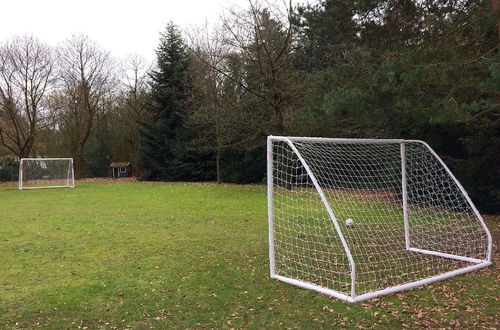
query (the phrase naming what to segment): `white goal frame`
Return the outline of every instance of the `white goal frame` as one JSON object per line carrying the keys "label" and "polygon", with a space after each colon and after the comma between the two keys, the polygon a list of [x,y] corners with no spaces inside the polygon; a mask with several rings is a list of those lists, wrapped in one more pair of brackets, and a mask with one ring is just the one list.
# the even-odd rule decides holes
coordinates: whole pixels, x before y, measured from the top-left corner
{"label": "white goal frame", "polygon": [[[389,139],[361,139],[339,138],[294,137],[282,136],[267,136],[267,185],[269,241],[270,277],[303,288],[312,290],[352,303],[363,301],[372,298],[414,288],[480,269],[491,265],[492,245],[492,237],[483,219],[463,187],[442,160],[430,146],[423,141],[417,140]],[[400,145],[402,196],[402,206],[401,225],[404,229],[404,242],[407,251],[467,262],[472,265],[418,280],[388,287],[378,290],[356,295],[356,263],[347,240],[343,234],[341,226],[325,195],[323,189],[318,182],[315,174],[294,143],[362,144],[396,144]],[[331,225],[341,242],[349,263],[351,284],[350,295],[332,289],[299,279],[279,275],[276,271],[275,251],[274,196],[275,185],[273,168],[274,146],[276,142],[286,144],[298,159],[309,177],[331,221]],[[487,256],[484,260],[412,247],[409,221],[408,216],[408,197],[406,189],[406,154],[405,147],[406,143],[415,143],[419,144],[432,154],[459,189],[483,228],[487,239]]]}
{"label": "white goal frame", "polygon": [[[74,188],[75,186],[74,169],[74,165],[73,158],[21,158],[19,168],[19,174],[18,189],[21,190],[33,189],[54,188]],[[24,161],[68,161],[68,169],[66,181],[66,185],[59,185],[41,186],[35,187],[37,186],[25,186],[23,181],[24,177]]]}

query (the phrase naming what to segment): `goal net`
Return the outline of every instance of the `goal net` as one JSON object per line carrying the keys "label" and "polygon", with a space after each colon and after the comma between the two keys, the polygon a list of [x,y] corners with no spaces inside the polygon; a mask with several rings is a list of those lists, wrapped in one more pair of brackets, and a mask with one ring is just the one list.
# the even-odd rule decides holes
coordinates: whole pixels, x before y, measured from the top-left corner
{"label": "goal net", "polygon": [[492,238],[483,220],[463,188],[436,153],[425,142],[413,140],[341,139],[284,137],[268,137],[268,198],[270,265],[271,277],[305,288],[315,290],[351,302],[361,301],[377,296],[408,289],[475,270],[491,264]]}
{"label": "goal net", "polygon": [[20,162],[19,175],[19,189],[21,190],[25,189],[44,188],[74,187],[74,179],[73,158],[22,158]]}

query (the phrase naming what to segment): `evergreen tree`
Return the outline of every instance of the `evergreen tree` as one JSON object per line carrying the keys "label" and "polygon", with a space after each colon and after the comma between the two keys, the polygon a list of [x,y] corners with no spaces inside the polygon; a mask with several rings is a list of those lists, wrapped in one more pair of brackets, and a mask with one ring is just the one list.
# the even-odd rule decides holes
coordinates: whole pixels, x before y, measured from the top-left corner
{"label": "evergreen tree", "polygon": [[307,124],[304,131],[293,134],[351,137],[423,139],[428,142],[442,157],[465,187],[481,211],[498,212],[500,205],[498,190],[498,166],[490,166],[499,163],[498,151],[499,146],[498,95],[499,78],[498,41],[496,16],[487,1],[443,1],[425,2],[412,0],[398,1],[394,0],[366,1],[323,0],[316,5],[299,5],[293,17],[298,36],[296,44],[296,67],[303,70],[311,85],[303,111],[297,111],[299,120]]}
{"label": "evergreen tree", "polygon": [[150,100],[146,107],[146,111],[149,116],[141,125],[141,140],[139,152],[139,164],[145,172],[144,178],[150,180],[162,180],[166,181],[185,180],[189,181],[196,180],[207,180],[210,171],[204,168],[206,155],[196,154],[189,146],[192,135],[192,128],[186,127],[185,120],[191,106],[192,84],[192,78],[189,70],[190,58],[178,27],[170,22],[160,37],[160,44],[156,52],[157,56],[157,69],[150,74],[151,82]]}

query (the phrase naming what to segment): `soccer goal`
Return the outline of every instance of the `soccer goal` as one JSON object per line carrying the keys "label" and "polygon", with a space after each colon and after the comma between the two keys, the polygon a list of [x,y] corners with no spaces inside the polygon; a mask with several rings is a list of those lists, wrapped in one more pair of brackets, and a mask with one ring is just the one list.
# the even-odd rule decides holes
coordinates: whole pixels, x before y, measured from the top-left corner
{"label": "soccer goal", "polygon": [[41,188],[54,188],[67,187],[74,188],[74,177],[73,158],[23,158],[20,160],[19,175],[19,190]]}
{"label": "soccer goal", "polygon": [[483,268],[491,264],[492,238],[482,218],[464,189],[437,154],[425,142],[414,140],[376,139],[342,139],[269,136],[268,141],[268,199],[270,266],[271,277],[300,287],[314,290],[350,302],[358,302],[374,297],[409,289]]}

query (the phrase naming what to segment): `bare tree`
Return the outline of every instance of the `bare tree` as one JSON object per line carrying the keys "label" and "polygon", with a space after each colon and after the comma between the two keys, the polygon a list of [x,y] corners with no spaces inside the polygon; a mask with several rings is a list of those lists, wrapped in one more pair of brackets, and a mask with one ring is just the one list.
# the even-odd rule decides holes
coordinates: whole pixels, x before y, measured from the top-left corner
{"label": "bare tree", "polygon": [[55,99],[54,106],[57,110],[60,129],[64,131],[68,141],[69,149],[74,159],[79,175],[83,172],[83,156],[84,148],[94,126],[98,112],[106,110],[111,92],[115,84],[115,78],[114,63],[109,53],[83,35],[75,35],[69,39],[58,49],[59,88]]}
{"label": "bare tree", "polygon": [[190,48],[194,56],[191,62],[191,70],[194,78],[195,104],[188,121],[199,128],[197,138],[194,143],[198,150],[214,152],[216,156],[216,166],[217,182],[221,184],[221,157],[224,150],[235,146],[239,144],[238,138],[249,122],[244,116],[237,104],[238,94],[233,87],[233,82],[227,77],[231,64],[229,50],[225,47],[222,29],[216,28],[212,31],[206,26],[190,33]]}
{"label": "bare tree", "polygon": [[118,139],[121,143],[117,147],[119,155],[126,158],[136,164],[139,145],[139,123],[146,114],[145,108],[147,100],[148,86],[148,74],[151,68],[146,62],[144,58],[136,54],[127,57],[121,68],[121,82],[120,95],[117,97],[118,103],[115,109],[116,124],[118,125]]}
{"label": "bare tree", "polygon": [[151,70],[151,66],[147,64],[144,58],[136,53],[128,56],[122,68],[122,77],[121,82],[125,89],[125,92],[131,97],[129,102],[131,111],[131,115],[134,119],[138,119],[143,115],[144,111],[143,97],[147,90],[148,84],[148,74]]}
{"label": "bare tree", "polygon": [[286,116],[291,114],[296,103],[303,83],[292,64],[291,58],[292,48],[292,30],[289,21],[289,7],[249,1],[250,7],[244,10],[231,10],[221,21],[221,26],[211,30],[206,25],[190,34],[190,49],[193,55],[192,68],[197,96],[200,101],[192,113],[190,120],[200,128],[196,143],[201,148],[215,152],[216,158],[217,180],[221,182],[221,156],[226,149],[250,150],[261,144],[263,134],[284,134],[287,120]]}
{"label": "bare tree", "polygon": [[19,158],[29,156],[32,152],[37,134],[48,122],[50,114],[47,108],[46,97],[53,84],[53,76],[54,67],[53,52],[51,48],[32,36],[25,36],[14,38],[0,47],[0,143]]}
{"label": "bare tree", "polygon": [[267,125],[261,125],[263,134],[285,134],[286,120],[293,110],[294,106],[297,102],[303,85],[303,80],[293,66],[292,54],[293,31],[290,21],[290,7],[274,5],[268,2],[249,1],[250,9],[239,11],[232,10],[229,15],[223,18],[223,25],[226,31],[226,43],[242,57],[246,67],[246,74],[243,80],[236,79],[236,83],[242,86],[257,99],[261,106],[260,112],[255,116],[266,117]]}

